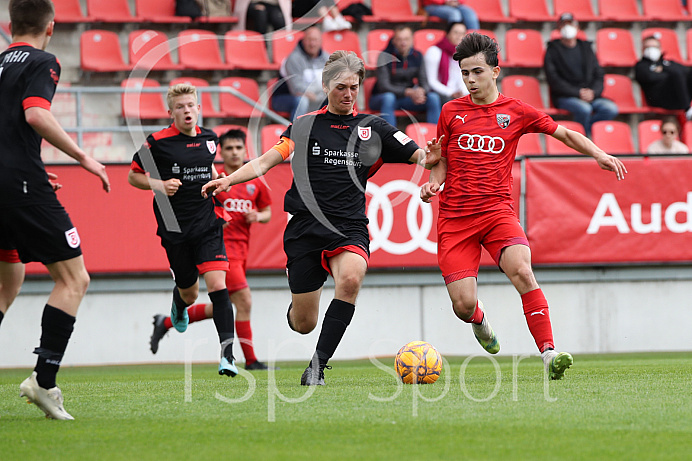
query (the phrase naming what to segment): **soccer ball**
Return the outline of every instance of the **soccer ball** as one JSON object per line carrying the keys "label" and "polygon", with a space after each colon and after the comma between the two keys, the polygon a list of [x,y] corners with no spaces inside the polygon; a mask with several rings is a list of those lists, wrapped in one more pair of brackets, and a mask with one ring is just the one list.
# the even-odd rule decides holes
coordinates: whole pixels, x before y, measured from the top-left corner
{"label": "soccer ball", "polygon": [[431,384],[438,380],[441,373],[442,365],[441,355],[432,345],[424,341],[413,341],[402,347],[398,352],[395,358],[395,369],[402,382],[408,384]]}

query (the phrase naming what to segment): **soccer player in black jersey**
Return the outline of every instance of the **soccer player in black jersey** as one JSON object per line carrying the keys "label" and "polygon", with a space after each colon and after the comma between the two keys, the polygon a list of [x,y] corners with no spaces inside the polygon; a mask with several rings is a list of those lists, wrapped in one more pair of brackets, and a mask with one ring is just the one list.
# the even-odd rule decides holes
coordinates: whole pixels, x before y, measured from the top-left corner
{"label": "soccer player in black jersey", "polygon": [[219,139],[213,131],[198,126],[199,107],[196,88],[188,84],[178,84],[168,89],[167,102],[173,123],[167,128],[148,136],[144,146],[134,156],[127,181],[136,188],[155,191],[154,210],[162,245],[166,252],[175,283],[171,313],[171,322],[178,332],[185,332],[189,322],[187,307],[196,301],[199,290],[199,274],[203,275],[213,307],[213,318],[221,344],[221,357],[218,371],[220,375],[235,376],[238,372],[232,352],[234,336],[234,316],[225,281],[225,276],[229,266],[224,244],[222,227],[225,220],[216,216],[214,200],[200,197],[199,189],[206,182],[219,176],[213,164]]}
{"label": "soccer player in black jersey", "polygon": [[286,194],[284,209],[294,216],[287,225],[284,236],[284,247],[287,258],[287,270],[292,299],[287,315],[289,326],[298,333],[307,334],[317,326],[320,294],[329,273],[335,280],[335,296],[326,312],[314,355],[301,378],[301,385],[324,385],[324,372],[354,314],[355,302],[367,269],[369,254],[368,220],[365,214],[365,188],[367,179],[384,163],[423,163],[430,169],[440,158],[439,141],[433,139],[426,150],[419,148],[411,139],[379,117],[357,113],[354,107],[365,72],[363,62],[353,52],[335,51],[324,66],[322,77],[323,88],[328,98],[328,105],[318,111],[299,117],[282,135],[278,143],[264,154],[228,176],[211,181],[202,188],[203,197],[228,190],[231,186],[260,176],[293,154],[292,166],[294,175],[292,187]]}
{"label": "soccer player in black jersey", "polygon": [[56,385],[56,375],[73,329],[76,313],[89,284],[89,276],[84,265],[78,232],[58,200],[40,156],[41,138],[45,139],[74,159],[85,169],[100,178],[105,192],[111,189],[104,166],[84,153],[64,131],[49,110],[60,75],[60,65],[54,55],[44,51],[54,31],[54,9],[51,0],[11,0],[9,4],[12,43],[0,56],[0,137],[3,141],[0,151],[0,256],[0,284],[5,311],[17,293],[23,279],[23,263],[34,261],[44,263],[55,284],[42,314],[40,346],[34,350],[38,357],[34,373],[20,385],[21,395],[37,405],[49,418],[68,420],[75,419],[64,410],[61,390]]}

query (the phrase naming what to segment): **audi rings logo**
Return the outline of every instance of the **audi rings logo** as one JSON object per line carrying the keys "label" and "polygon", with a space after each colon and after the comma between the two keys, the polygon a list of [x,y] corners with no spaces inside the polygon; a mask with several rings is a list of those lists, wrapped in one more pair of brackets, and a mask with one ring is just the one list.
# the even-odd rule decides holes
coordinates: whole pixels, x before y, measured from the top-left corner
{"label": "audi rings logo", "polygon": [[[428,239],[433,227],[433,211],[431,205],[422,202],[419,198],[420,186],[407,180],[394,180],[380,186],[368,181],[366,191],[371,197],[367,210],[371,240],[370,246],[371,252],[381,249],[393,255],[402,255],[412,253],[419,248],[431,254],[437,254],[437,244]],[[392,232],[394,220],[394,205],[390,199],[390,195],[397,192],[399,196],[408,196],[408,204],[406,214],[406,222],[410,239],[405,242],[393,242],[389,240]],[[418,223],[418,212],[420,208],[422,220]],[[382,222],[378,222],[378,215],[381,209]]]}
{"label": "audi rings logo", "polygon": [[458,144],[461,149],[477,152],[483,152],[497,154],[502,152],[505,146],[505,141],[500,137],[495,137],[464,133],[458,137]]}

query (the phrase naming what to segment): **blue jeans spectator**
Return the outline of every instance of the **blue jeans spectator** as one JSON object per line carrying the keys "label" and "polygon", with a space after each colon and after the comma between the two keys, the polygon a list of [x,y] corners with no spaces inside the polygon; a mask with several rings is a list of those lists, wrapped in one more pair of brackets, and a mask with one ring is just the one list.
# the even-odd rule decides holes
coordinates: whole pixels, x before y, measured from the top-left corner
{"label": "blue jeans spectator", "polygon": [[463,22],[468,29],[480,29],[480,25],[477,13],[470,7],[463,5],[459,5],[456,7],[445,5],[430,5],[424,7],[425,11],[431,16],[439,17],[449,23],[454,22]]}
{"label": "blue jeans spectator", "polygon": [[437,124],[441,109],[440,99],[438,94],[431,91],[426,94],[426,103],[415,105],[410,97],[404,97],[398,98],[394,93],[390,92],[381,93],[372,95],[370,101],[370,106],[372,110],[380,111],[380,116],[389,123],[396,127],[396,123],[395,110],[403,109],[409,111],[422,112],[426,112],[426,123]]}
{"label": "blue jeans spectator", "polygon": [[289,112],[289,121],[293,121],[295,119],[296,111],[299,105],[299,102],[301,98],[287,93],[282,94],[276,94],[272,96],[272,109],[277,112]]}
{"label": "blue jeans spectator", "polygon": [[613,101],[603,98],[596,98],[590,103],[575,97],[556,98],[555,106],[560,109],[566,110],[572,113],[575,120],[584,126],[587,138],[591,136],[591,127],[594,122],[605,120],[612,120],[618,113],[618,107]]}

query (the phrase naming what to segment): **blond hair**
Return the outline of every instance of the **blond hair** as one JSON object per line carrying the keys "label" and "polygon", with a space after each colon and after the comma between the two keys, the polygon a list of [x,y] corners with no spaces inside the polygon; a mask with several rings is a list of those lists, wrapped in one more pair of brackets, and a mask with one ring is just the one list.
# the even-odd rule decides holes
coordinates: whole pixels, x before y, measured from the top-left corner
{"label": "blond hair", "polygon": [[365,77],[365,69],[363,61],[352,51],[337,50],[330,55],[323,69],[322,77],[322,81],[325,86],[328,87],[330,82],[344,72],[352,72],[358,75],[359,79],[359,84],[362,84]]}
{"label": "blond hair", "polygon": [[172,108],[174,98],[184,95],[193,95],[196,101],[198,99],[197,95],[197,91],[195,86],[185,83],[181,83],[173,86],[169,87],[166,98],[167,104],[169,109],[173,110],[173,106]]}

